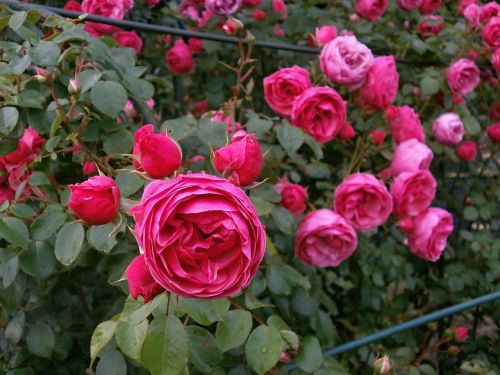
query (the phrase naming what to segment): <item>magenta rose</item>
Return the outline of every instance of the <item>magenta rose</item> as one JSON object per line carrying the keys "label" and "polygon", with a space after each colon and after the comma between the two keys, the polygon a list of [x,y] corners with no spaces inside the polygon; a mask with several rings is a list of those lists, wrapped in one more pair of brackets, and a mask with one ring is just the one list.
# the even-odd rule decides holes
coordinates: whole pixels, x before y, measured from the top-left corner
{"label": "magenta rose", "polygon": [[317,45],[319,46],[323,46],[333,40],[337,37],[337,29],[335,26],[331,25],[326,25],[328,26],[323,26],[319,28],[316,28],[315,33],[315,40]]}
{"label": "magenta rose", "polygon": [[78,1],[72,0],[70,0],[66,2],[63,9],[71,11],[80,12],[82,11],[82,7],[80,3]]}
{"label": "magenta rose", "polygon": [[214,14],[221,15],[229,15],[235,13],[239,9],[242,4],[242,0],[205,0],[205,8],[210,12]]}
{"label": "magenta rose", "polygon": [[468,336],[469,330],[467,327],[461,326],[456,326],[454,332],[454,337],[457,342],[465,342]]}
{"label": "magenta rose", "polygon": [[372,175],[367,173],[354,173],[347,178],[336,188],[334,196],[334,203],[335,211],[341,215],[356,229],[367,233],[386,222],[393,209],[393,202],[391,196],[383,182]]}
{"label": "magenta rose", "polygon": [[480,72],[478,68],[474,62],[466,58],[462,58],[457,61],[450,66],[447,72],[447,80],[449,85],[452,92],[457,93],[463,95],[467,94],[473,91],[480,81]]}
{"label": "magenta rose", "polygon": [[25,129],[23,134],[19,141],[17,148],[12,152],[4,156],[0,157],[0,163],[5,171],[9,172],[16,168],[32,163],[40,153],[43,144],[45,140],[35,130],[30,127]]}
{"label": "magenta rose", "polygon": [[436,15],[430,15],[432,16],[427,16],[417,25],[417,29],[419,33],[424,38],[439,34],[445,26],[443,17]]}
{"label": "magenta rose", "polygon": [[126,274],[129,290],[132,297],[135,299],[142,295],[144,303],[147,303],[156,296],[166,290],[162,287],[153,279],[145,262],[144,255],[141,254],[133,259],[129,266],[127,267]]}
{"label": "magenta rose", "polygon": [[78,184],[68,185],[69,189],[71,190],[71,194],[68,205],[78,218],[92,225],[101,225],[112,221],[117,214],[120,203],[120,192],[118,187],[112,178],[105,176],[94,176],[83,182]]}
{"label": "magenta rose", "polygon": [[476,159],[477,155],[477,146],[476,142],[472,141],[463,141],[457,146],[456,150],[456,154],[461,160],[466,161],[472,161]]}
{"label": "magenta rose", "polygon": [[120,45],[124,47],[128,47],[134,49],[136,53],[140,53],[142,49],[143,45],[142,39],[140,37],[136,32],[132,31],[122,31],[115,33],[113,37],[116,42]]}
{"label": "magenta rose", "polygon": [[364,79],[374,60],[372,52],[367,46],[360,42],[353,36],[339,36],[324,46],[321,52],[319,60],[322,72],[333,82],[343,85],[353,86],[356,87],[363,83]]}
{"label": "magenta rose", "polygon": [[325,86],[323,87],[313,87],[306,90],[295,100],[292,113],[292,124],[304,130],[310,135],[319,143],[324,143],[334,138],[341,129],[346,120],[346,103],[342,98],[334,89]]}
{"label": "magenta rose", "polygon": [[394,214],[399,218],[412,217],[418,215],[429,207],[436,193],[437,182],[430,172],[426,170],[419,170],[417,171],[400,173],[394,180],[391,185],[391,192],[394,204]]}
{"label": "magenta rose", "polygon": [[[82,12],[117,19],[124,19],[125,13],[133,7],[133,0],[83,0],[81,5],[82,9]],[[98,34],[115,32],[120,30],[115,26],[92,22],[88,22],[86,23],[93,32]]]}
{"label": "magenta rose", "polygon": [[445,113],[439,116],[433,123],[432,127],[432,131],[437,141],[442,144],[446,145],[457,144],[461,142],[463,138],[464,132],[464,126],[460,118],[457,114],[451,112],[449,113]]}
{"label": "magenta rose", "polygon": [[500,48],[497,48],[495,52],[492,54],[491,59],[491,63],[495,69],[497,73],[497,75],[500,75]]}
{"label": "magenta rose", "polygon": [[399,82],[399,76],[396,67],[395,57],[391,56],[382,56],[374,59],[374,61],[366,76],[365,81],[363,85],[358,92],[359,96],[359,102],[363,105],[374,107],[380,109],[384,109],[394,102],[397,95]]}
{"label": "magenta rose", "polygon": [[351,225],[339,214],[329,209],[320,209],[311,212],[306,215],[300,224],[297,230],[295,242],[295,254],[300,260],[306,264],[319,267],[333,267],[337,266],[353,254],[357,247],[357,234]]}
{"label": "magenta rose", "polygon": [[477,4],[477,0],[459,0],[458,7],[457,9],[459,14],[463,16],[465,10],[469,5],[473,4]]}
{"label": "magenta rose", "polygon": [[275,185],[275,189],[281,196],[280,205],[289,210],[296,218],[300,217],[307,207],[305,202],[308,196],[307,191],[305,188],[298,184],[292,183],[288,181],[286,177],[284,177]]}
{"label": "magenta rose", "polygon": [[356,0],[355,9],[356,13],[361,17],[367,20],[371,21],[375,21],[379,19],[385,12],[387,8],[388,4],[388,0]]}
{"label": "magenta rose", "polygon": [[500,48],[500,16],[496,17],[490,18],[490,20],[482,30],[481,33],[484,44],[489,47],[495,49]]}
{"label": "magenta rose", "polygon": [[297,66],[294,66],[290,68],[284,68],[264,78],[263,84],[264,86],[264,95],[267,103],[275,112],[282,116],[287,117],[291,117],[294,102],[297,96],[301,94],[305,90],[311,87],[310,75],[307,70]]}
{"label": "magenta rose", "polygon": [[466,7],[463,13],[464,18],[468,21],[470,25],[473,29],[477,28],[480,24],[480,22],[481,6],[480,6],[476,4],[470,4],[470,5]]}
{"label": "magenta rose", "polygon": [[415,218],[413,222],[413,227],[407,237],[410,250],[419,257],[425,260],[435,262],[440,258],[446,247],[448,237],[453,232],[453,219],[450,213],[440,208],[431,207]]}
{"label": "magenta rose", "polygon": [[2,203],[6,201],[10,201],[14,200],[15,196],[15,192],[9,188],[5,186],[0,186],[0,203]]}
{"label": "magenta rose", "polygon": [[265,254],[266,236],[264,228],[252,203],[241,189],[224,179],[202,173],[180,175],[168,181],[156,180],[147,185],[140,203],[131,209],[136,223],[135,230],[137,240],[144,253],[146,263],[154,280],[164,288],[171,292],[184,297],[209,298],[222,298],[236,295],[251,282]]}
{"label": "magenta rose", "polygon": [[400,107],[396,107],[392,106],[387,109],[385,117],[389,124],[389,129],[395,142],[398,144],[410,139],[416,139],[422,142],[425,142],[425,135],[424,130],[418,115],[411,107],[405,105]]}
{"label": "magenta rose", "polygon": [[441,6],[441,0],[423,0],[421,7],[419,8],[419,12],[424,15],[428,15],[433,13],[437,11]]}
{"label": "magenta rose", "polygon": [[401,173],[429,169],[433,158],[433,152],[428,146],[416,139],[410,139],[399,144],[394,153],[390,167],[380,173],[381,176],[385,178],[392,176],[396,176]]}
{"label": "magenta rose", "polygon": [[409,11],[420,8],[422,6],[423,2],[423,0],[396,0],[398,7],[404,10]]}
{"label": "magenta rose", "polygon": [[194,66],[194,60],[191,51],[189,47],[181,38],[175,41],[174,45],[165,55],[165,59],[167,67],[173,74],[178,75],[188,73],[192,71]]}
{"label": "magenta rose", "polygon": [[500,142],[500,123],[496,124],[494,124],[488,127],[487,130],[487,136],[494,142]]}
{"label": "magenta rose", "polygon": [[496,2],[488,2],[481,7],[480,15],[480,19],[481,23],[485,23],[489,21],[491,18],[500,16],[500,5]]}

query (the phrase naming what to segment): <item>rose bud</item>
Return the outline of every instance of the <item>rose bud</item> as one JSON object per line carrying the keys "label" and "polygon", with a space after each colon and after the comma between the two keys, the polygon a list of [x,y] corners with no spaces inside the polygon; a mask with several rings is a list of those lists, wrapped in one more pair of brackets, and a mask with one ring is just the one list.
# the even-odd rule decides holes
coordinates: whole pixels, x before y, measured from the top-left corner
{"label": "rose bud", "polygon": [[188,73],[192,70],[194,65],[194,61],[191,50],[188,46],[182,39],[175,40],[175,42],[173,47],[166,53],[165,58],[166,63],[167,67],[173,74],[178,75]]}
{"label": "rose bud", "polygon": [[299,184],[292,183],[287,180],[285,176],[275,185],[275,189],[281,196],[280,205],[289,210],[296,218],[300,217],[306,208],[305,200],[308,198],[307,190]]}
{"label": "rose bud", "polygon": [[461,142],[464,134],[464,126],[460,118],[457,114],[449,112],[451,113],[445,113],[439,116],[433,123],[432,127],[432,131],[437,141],[442,144],[446,145],[457,144]]}
{"label": "rose bud", "polygon": [[259,174],[263,164],[263,154],[259,143],[255,134],[248,134],[243,130],[238,130],[233,135],[230,144],[220,149],[215,152],[213,161],[215,169],[235,185],[240,186],[246,186],[255,181]]}
{"label": "rose bud", "polygon": [[49,70],[37,67],[35,69],[36,74],[34,77],[37,81],[41,83],[45,83],[46,81],[52,77],[52,73]]}
{"label": "rose bud", "polygon": [[458,146],[456,150],[456,154],[461,160],[468,161],[472,161],[476,159],[477,155],[477,147],[476,142],[472,141],[462,141]]}
{"label": "rose bud", "polygon": [[413,219],[408,217],[406,218],[404,218],[398,222],[397,226],[400,231],[404,233],[409,233],[413,230],[414,226]]}
{"label": "rose bud", "polygon": [[459,347],[455,345],[452,345],[448,347],[448,353],[453,355],[457,355],[460,351],[460,348]]}
{"label": "rose bud", "polygon": [[454,335],[455,341],[459,342],[463,342],[466,341],[468,334],[469,330],[467,327],[461,326],[457,326],[454,331]]}
{"label": "rose bud", "polygon": [[97,165],[93,162],[92,162],[87,161],[83,163],[83,174],[87,176],[90,175],[92,175],[96,173],[98,169],[97,170]]}
{"label": "rose bud", "polygon": [[494,142],[500,142],[500,123],[489,126],[487,129],[487,136]]}
{"label": "rose bud", "polygon": [[375,371],[375,374],[385,375],[390,373],[391,369],[389,356],[385,355],[381,358],[378,358],[374,363],[373,367]]}
{"label": "rose bud", "polygon": [[126,275],[130,293],[133,298],[136,299],[141,295],[146,304],[156,296],[166,290],[154,280],[145,261],[144,255],[140,255],[135,257],[126,270]]}
{"label": "rose bud", "polygon": [[112,178],[105,176],[95,176],[82,183],[70,185],[67,185],[71,191],[71,195],[69,201],[69,207],[75,214],[78,218],[92,225],[100,225],[108,223],[112,221],[116,215],[120,204],[120,192],[118,187]]}
{"label": "rose bud", "polygon": [[375,145],[380,145],[384,142],[386,134],[384,130],[380,129],[375,129],[370,132],[370,136],[372,140]]}
{"label": "rose bud", "polygon": [[333,40],[337,37],[337,28],[334,26],[327,25],[319,28],[316,28],[315,33],[315,40],[318,47],[324,46],[325,45],[329,42]]}
{"label": "rose bud", "polygon": [[203,41],[201,39],[197,38],[189,38],[188,41],[188,45],[192,52],[195,53],[200,53],[204,51]]}
{"label": "rose bud", "polygon": [[387,8],[388,4],[388,0],[356,0],[355,10],[357,15],[367,20],[371,21],[375,21],[379,19],[385,12]]}
{"label": "rose bud", "polygon": [[128,100],[127,101],[123,109],[124,112],[129,118],[134,119],[136,116],[137,118],[137,112],[132,102],[133,101]]}
{"label": "rose bud", "polygon": [[396,0],[397,6],[403,10],[408,11],[409,11],[420,8],[422,6],[423,2],[423,0]]}
{"label": "rose bud", "polygon": [[474,62],[468,59],[462,58],[457,61],[451,65],[447,72],[447,81],[450,88],[452,92],[461,95],[465,95],[473,91],[480,81],[480,72],[478,68]]}
{"label": "rose bud", "polygon": [[146,124],[135,132],[134,137],[134,143],[133,152],[134,158],[133,162],[136,169],[140,171],[144,171],[154,178],[163,178],[171,175],[181,166],[182,160],[182,153],[179,145],[164,133],[158,134],[154,133],[154,126],[150,124]]}
{"label": "rose bud", "polygon": [[266,12],[264,10],[260,9],[256,9],[256,10],[252,12],[251,17],[256,20],[259,21],[264,20],[267,16]]}
{"label": "rose bud", "polygon": [[237,19],[232,17],[229,17],[225,24],[222,26],[222,30],[228,35],[233,36],[240,34],[243,31],[244,27],[243,23]]}
{"label": "rose bud", "polygon": [[81,90],[81,86],[80,82],[76,79],[70,79],[69,82],[68,89],[68,93],[71,95],[75,95],[79,94]]}
{"label": "rose bud", "polygon": [[346,122],[347,123],[344,123],[340,131],[337,135],[337,136],[340,140],[345,141],[349,140],[355,137],[356,135],[355,131],[351,124]]}

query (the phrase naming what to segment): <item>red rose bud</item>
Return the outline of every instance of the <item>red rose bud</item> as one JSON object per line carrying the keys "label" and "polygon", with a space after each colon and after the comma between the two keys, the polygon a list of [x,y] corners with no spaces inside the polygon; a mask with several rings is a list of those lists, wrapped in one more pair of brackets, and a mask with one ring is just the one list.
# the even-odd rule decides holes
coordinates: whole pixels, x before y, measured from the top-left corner
{"label": "red rose bud", "polygon": [[140,255],[133,259],[133,260],[128,267],[126,273],[129,288],[131,296],[135,299],[142,295],[145,304],[151,300],[156,296],[166,290],[158,284],[153,278],[145,261],[144,255]]}
{"label": "red rose bud", "polygon": [[374,144],[377,145],[379,145],[383,143],[385,139],[386,134],[384,130],[379,130],[375,129],[370,132],[370,135]]}
{"label": "red rose bud", "polygon": [[86,176],[95,174],[97,171],[97,165],[93,162],[92,162],[87,161],[83,163],[83,174],[86,175]]}
{"label": "red rose bud", "polygon": [[307,207],[305,202],[308,196],[306,189],[300,185],[289,182],[285,176],[275,185],[275,189],[281,196],[280,205],[289,210],[296,218],[300,217]]}
{"label": "red rose bud", "polygon": [[120,202],[120,192],[118,187],[112,178],[105,176],[95,176],[82,183],[68,186],[71,191],[71,195],[69,201],[69,207],[75,214],[79,218],[92,225],[101,225],[112,221],[116,215]]}
{"label": "red rose bud", "polygon": [[373,366],[375,371],[375,374],[386,375],[384,374],[389,374],[391,370],[390,361],[389,356],[385,355],[381,358],[379,358],[375,361]]}
{"label": "red rose bud", "polygon": [[225,177],[234,184],[238,186],[246,186],[255,181],[259,174],[263,163],[263,154],[259,143],[255,134],[248,134],[243,130],[239,130],[233,134],[230,144],[216,151],[214,157],[214,168]]}
{"label": "red rose bud", "polygon": [[229,17],[228,19],[222,27],[222,29],[227,35],[234,36],[240,33],[244,28],[244,26],[242,22],[232,17]]}
{"label": "red rose bud", "polygon": [[500,142],[500,123],[489,126],[487,129],[487,136],[494,142]]}
{"label": "red rose bud", "polygon": [[468,334],[469,329],[467,327],[459,326],[455,328],[454,335],[455,341],[459,342],[463,342],[467,340]]}
{"label": "red rose bud", "polygon": [[257,20],[258,21],[264,20],[267,16],[267,14],[264,10],[260,9],[256,9],[251,15],[253,19]]}
{"label": "red rose bud", "polygon": [[81,90],[81,86],[80,82],[76,79],[70,79],[69,82],[68,89],[68,93],[71,95],[75,95],[79,94]]}
{"label": "red rose bud", "polygon": [[467,161],[471,161],[476,159],[477,155],[477,146],[475,142],[473,141],[464,141],[460,143],[456,149],[456,155],[462,160]]}
{"label": "red rose bud", "polygon": [[204,49],[203,42],[201,39],[197,38],[189,38],[188,41],[188,45],[192,52],[195,53],[199,53],[203,52]]}
{"label": "red rose bud", "polygon": [[344,123],[340,131],[337,135],[338,138],[343,141],[349,140],[355,137],[356,135],[355,131],[351,124],[347,123]]}
{"label": "red rose bud", "polygon": [[146,124],[135,132],[134,137],[134,145],[133,152],[134,158],[133,162],[136,169],[140,171],[144,171],[154,178],[163,178],[171,175],[181,166],[182,160],[182,153],[179,145],[164,133],[158,134],[154,134],[154,126],[150,124]]}

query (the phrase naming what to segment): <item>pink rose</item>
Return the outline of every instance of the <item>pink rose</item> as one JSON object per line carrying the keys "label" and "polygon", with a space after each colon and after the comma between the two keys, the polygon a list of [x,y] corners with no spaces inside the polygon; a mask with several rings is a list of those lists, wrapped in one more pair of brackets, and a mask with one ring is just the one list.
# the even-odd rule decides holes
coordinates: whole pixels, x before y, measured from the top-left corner
{"label": "pink rose", "polygon": [[446,247],[448,237],[453,232],[453,220],[451,214],[440,208],[431,207],[416,217],[413,223],[413,227],[407,237],[410,250],[419,257],[425,260],[435,262],[440,258]]}
{"label": "pink rose", "polygon": [[394,180],[391,185],[391,192],[394,204],[394,215],[401,218],[417,216],[429,207],[436,193],[437,182],[430,172],[426,170],[419,170],[417,171],[400,173]]}
{"label": "pink rose", "polygon": [[489,47],[493,49],[500,48],[500,16],[491,18],[487,25],[483,28],[481,33],[484,44]]}
{"label": "pink rose", "polygon": [[82,11],[82,7],[80,3],[74,0],[70,0],[66,2],[63,9],[70,11],[80,12]]}
{"label": "pink rose", "polygon": [[371,131],[369,135],[370,135],[371,139],[376,146],[380,145],[384,142],[386,135],[385,131],[382,129],[375,129]]}
{"label": "pink rose", "polygon": [[491,63],[495,69],[498,75],[500,76],[500,48],[497,48],[495,52],[492,54],[491,59]]}
{"label": "pink rose", "polygon": [[385,12],[387,8],[388,4],[388,0],[356,0],[355,10],[358,15],[363,18],[370,21],[375,21],[379,19]]}
{"label": "pink rose", "polygon": [[190,49],[193,53],[200,53],[204,51],[203,41],[201,39],[197,38],[189,38],[188,41],[188,45]]}
{"label": "pink rose", "polygon": [[112,221],[116,215],[120,204],[120,192],[118,187],[113,179],[106,176],[94,176],[82,183],[70,185],[67,185],[71,191],[71,195],[69,201],[69,207],[75,214],[78,218],[92,225],[98,225],[105,224]]}
{"label": "pink rose", "polygon": [[354,129],[350,123],[347,122],[342,125],[341,129],[337,135],[338,139],[345,141],[349,140],[355,137],[356,133]]}
{"label": "pink rose", "polygon": [[[82,9],[82,12],[117,19],[124,19],[125,13],[133,7],[133,0],[83,0],[81,5]],[[120,30],[115,26],[92,22],[87,22],[87,25],[93,30],[98,33],[112,33]]]}
{"label": "pink rose", "polygon": [[126,275],[130,293],[133,298],[136,299],[142,295],[144,303],[147,303],[156,296],[166,290],[156,282],[151,275],[145,261],[145,257],[141,254],[133,259],[126,271]]}
{"label": "pink rose", "polygon": [[263,82],[264,88],[264,95],[267,103],[274,111],[282,116],[287,117],[291,117],[294,102],[297,96],[298,96],[305,90],[311,87],[310,75],[307,70],[297,66],[295,66],[288,68],[283,68],[269,76],[265,77]]}
{"label": "pink rose", "polygon": [[263,0],[243,0],[243,5],[247,7],[255,7],[260,5],[261,4]]}
{"label": "pink rose", "polygon": [[237,122],[235,122],[231,116],[224,116],[224,112],[221,110],[217,111],[212,111],[213,117],[211,118],[211,122],[214,123],[218,123],[225,124],[227,127],[227,132],[230,133],[241,129],[241,123]]}
{"label": "pink rose", "polygon": [[87,161],[83,163],[82,171],[85,176],[96,174],[98,170],[97,166],[95,162],[91,162]]}
{"label": "pink rose", "polygon": [[329,209],[320,209],[311,212],[306,215],[300,224],[297,230],[295,242],[295,254],[300,260],[306,264],[319,267],[333,267],[337,266],[353,254],[357,247],[357,234],[351,225],[340,215]]}
{"label": "pink rose", "polygon": [[321,70],[331,81],[343,85],[358,86],[363,83],[364,79],[374,60],[371,50],[367,46],[360,42],[353,36],[339,36],[324,46],[321,52],[319,60]]}
{"label": "pink rose", "polygon": [[284,0],[272,0],[272,11],[277,13],[281,13],[281,17],[280,18],[281,20],[285,20],[287,17],[287,8],[286,4]]}
{"label": "pink rose", "polygon": [[462,141],[458,146],[456,150],[456,154],[461,160],[468,161],[472,161],[476,159],[477,155],[477,146],[476,142],[472,141]]}
{"label": "pink rose", "polygon": [[179,145],[165,133],[155,134],[154,130],[154,126],[150,124],[146,124],[135,132],[134,137],[134,142],[133,153],[134,157],[133,161],[134,165],[137,170],[143,170],[149,175],[154,178],[163,178],[171,175],[181,166],[182,160],[182,153]]}
{"label": "pink rose", "polygon": [[427,16],[417,25],[418,32],[422,35],[423,38],[431,37],[430,36],[439,34],[445,26],[444,19],[440,16],[433,15]]}
{"label": "pink rose", "polygon": [[230,144],[220,149],[215,152],[213,161],[215,169],[235,185],[240,186],[245,186],[249,185],[255,181],[259,174],[263,164],[263,154],[259,143],[255,134],[248,134],[243,130],[238,130],[232,137]]}
{"label": "pink rose", "polygon": [[480,72],[475,63],[469,59],[463,58],[457,61],[451,65],[447,72],[447,80],[449,85],[452,92],[464,95],[472,92],[479,83],[480,79]]}
{"label": "pink rose", "polygon": [[457,8],[459,15],[463,15],[465,10],[469,5],[473,4],[477,4],[477,0],[459,0],[458,9]]}
{"label": "pink rose", "polygon": [[318,28],[316,28],[315,33],[315,39],[317,43],[317,45],[321,47],[325,45],[336,38],[337,36],[337,28],[334,26],[329,25]]}
{"label": "pink rose", "polygon": [[421,7],[419,8],[419,12],[424,15],[428,15],[433,13],[437,11],[441,6],[441,0],[423,0]]}
{"label": "pink rose", "polygon": [[252,12],[252,18],[258,21],[260,21],[266,19],[267,15],[267,14],[264,10],[260,9],[256,9],[256,10]]}
{"label": "pink rose", "polygon": [[433,158],[433,152],[428,146],[416,139],[410,139],[399,144],[395,150],[390,167],[380,173],[381,176],[385,178],[392,176],[396,176],[401,173],[429,169],[431,163]]}
{"label": "pink rose", "polygon": [[480,25],[480,20],[481,8],[479,5],[475,4],[470,4],[470,5],[466,7],[463,13],[464,18],[469,22],[470,26],[474,29]]}
{"label": "pink rose", "polygon": [[334,203],[335,211],[341,215],[356,229],[367,233],[386,222],[393,209],[393,203],[392,198],[383,182],[372,175],[367,173],[354,173],[347,178],[336,188],[334,196]]}
{"label": "pink rose", "polygon": [[488,22],[491,18],[500,16],[500,6],[498,3],[494,2],[488,2],[481,7],[480,15],[480,19],[481,23],[485,23]]}
{"label": "pink rose", "polygon": [[432,127],[432,131],[437,141],[442,144],[446,145],[457,144],[461,142],[464,134],[464,126],[460,118],[457,114],[449,112],[451,113],[445,113],[439,116],[433,123]]}
{"label": "pink rose", "polygon": [[397,95],[399,82],[399,76],[396,67],[396,63],[393,56],[382,56],[374,59],[373,63],[367,74],[363,85],[358,92],[359,96],[359,101],[362,105],[374,107],[380,109],[384,109],[394,102]]}
{"label": "pink rose", "polygon": [[173,47],[166,53],[165,58],[166,63],[167,67],[173,74],[178,75],[191,72],[194,66],[194,61],[191,50],[188,46],[182,39],[175,40],[175,42]]}
{"label": "pink rose", "polygon": [[489,109],[489,113],[488,114],[490,119],[494,121],[496,121],[500,120],[500,100],[498,100],[491,104],[491,105]]}
{"label": "pink rose", "polygon": [[138,244],[144,250],[145,261],[154,280],[164,288],[171,292],[184,297],[209,298],[218,298],[234,296],[248,285],[257,271],[265,253],[266,245],[266,236],[264,228],[252,203],[242,190],[224,179],[202,173],[184,174],[167,181],[157,179],[146,186],[141,202],[130,210],[136,222],[135,231]]}
{"label": "pink rose", "polygon": [[288,181],[286,177],[284,177],[275,185],[275,189],[281,196],[280,205],[289,210],[296,218],[300,217],[307,207],[305,202],[308,196],[307,191],[305,188],[298,184],[292,183]]}
{"label": "pink rose", "polygon": [[310,135],[319,143],[321,144],[333,139],[340,130],[346,121],[346,103],[342,98],[334,89],[325,86],[323,87],[313,87],[306,90],[295,100],[292,113],[292,124],[304,130]]}
{"label": "pink rose", "polygon": [[459,342],[463,342],[466,341],[468,334],[469,330],[467,327],[461,326],[456,326],[454,332],[455,341]]}
{"label": "pink rose", "polygon": [[400,107],[396,107],[392,106],[387,109],[385,117],[389,124],[389,129],[395,142],[398,144],[405,141],[413,138],[423,142],[425,141],[425,135],[424,130],[418,115],[411,107],[405,105]]}
{"label": "pink rose", "polygon": [[137,118],[137,112],[131,100],[127,100],[127,101],[123,109],[124,112],[129,118],[134,119],[136,116]]}
{"label": "pink rose", "polygon": [[285,36],[285,31],[279,24],[275,24],[273,27],[274,33],[276,36],[283,37]]}
{"label": "pink rose", "polygon": [[500,123],[496,124],[494,124],[488,127],[487,130],[487,136],[494,142],[500,142]]}
{"label": "pink rose", "polygon": [[24,130],[23,136],[19,140],[16,150],[4,156],[0,157],[0,163],[7,172],[9,172],[16,168],[32,163],[37,158],[41,151],[42,146],[45,140],[34,130],[30,126]]}
{"label": "pink rose", "polygon": [[116,33],[115,33],[113,37],[118,44],[125,47],[133,48],[137,54],[141,52],[143,45],[142,39],[140,37],[136,32],[132,31],[121,31]]}
{"label": "pink rose", "polygon": [[422,6],[423,2],[423,0],[396,0],[398,7],[404,10],[409,11],[420,8]]}
{"label": "pink rose", "polygon": [[0,186],[0,203],[2,203],[6,201],[10,201],[14,200],[15,196],[15,192],[9,188],[5,186]]}
{"label": "pink rose", "polygon": [[234,13],[238,11],[238,10],[242,4],[242,0],[205,0],[205,6],[208,11],[214,14],[221,15],[229,15]]}

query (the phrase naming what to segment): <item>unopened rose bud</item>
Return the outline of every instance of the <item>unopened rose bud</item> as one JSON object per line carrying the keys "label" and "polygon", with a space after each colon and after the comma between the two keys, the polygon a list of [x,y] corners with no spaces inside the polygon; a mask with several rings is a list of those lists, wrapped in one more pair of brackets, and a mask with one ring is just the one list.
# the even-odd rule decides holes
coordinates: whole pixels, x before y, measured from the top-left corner
{"label": "unopened rose bud", "polygon": [[41,75],[37,75],[39,74],[36,75],[32,77],[37,80],[39,83],[43,83],[47,82],[47,78]]}
{"label": "unopened rose bud", "polygon": [[381,358],[379,358],[375,361],[373,366],[376,374],[378,374],[382,375],[387,374],[391,371],[390,361],[389,356],[385,355]]}
{"label": "unopened rose bud", "polygon": [[37,81],[41,83],[45,83],[51,76],[52,74],[49,70],[37,67],[35,69],[36,74],[34,77]]}
{"label": "unopened rose bud", "polygon": [[244,27],[243,23],[237,19],[232,17],[230,17],[225,23],[222,27],[223,30],[227,35],[234,36],[239,34],[243,31]]}
{"label": "unopened rose bud", "polygon": [[71,95],[75,95],[79,94],[81,90],[81,86],[80,82],[76,79],[70,79],[68,87],[68,93]]}

